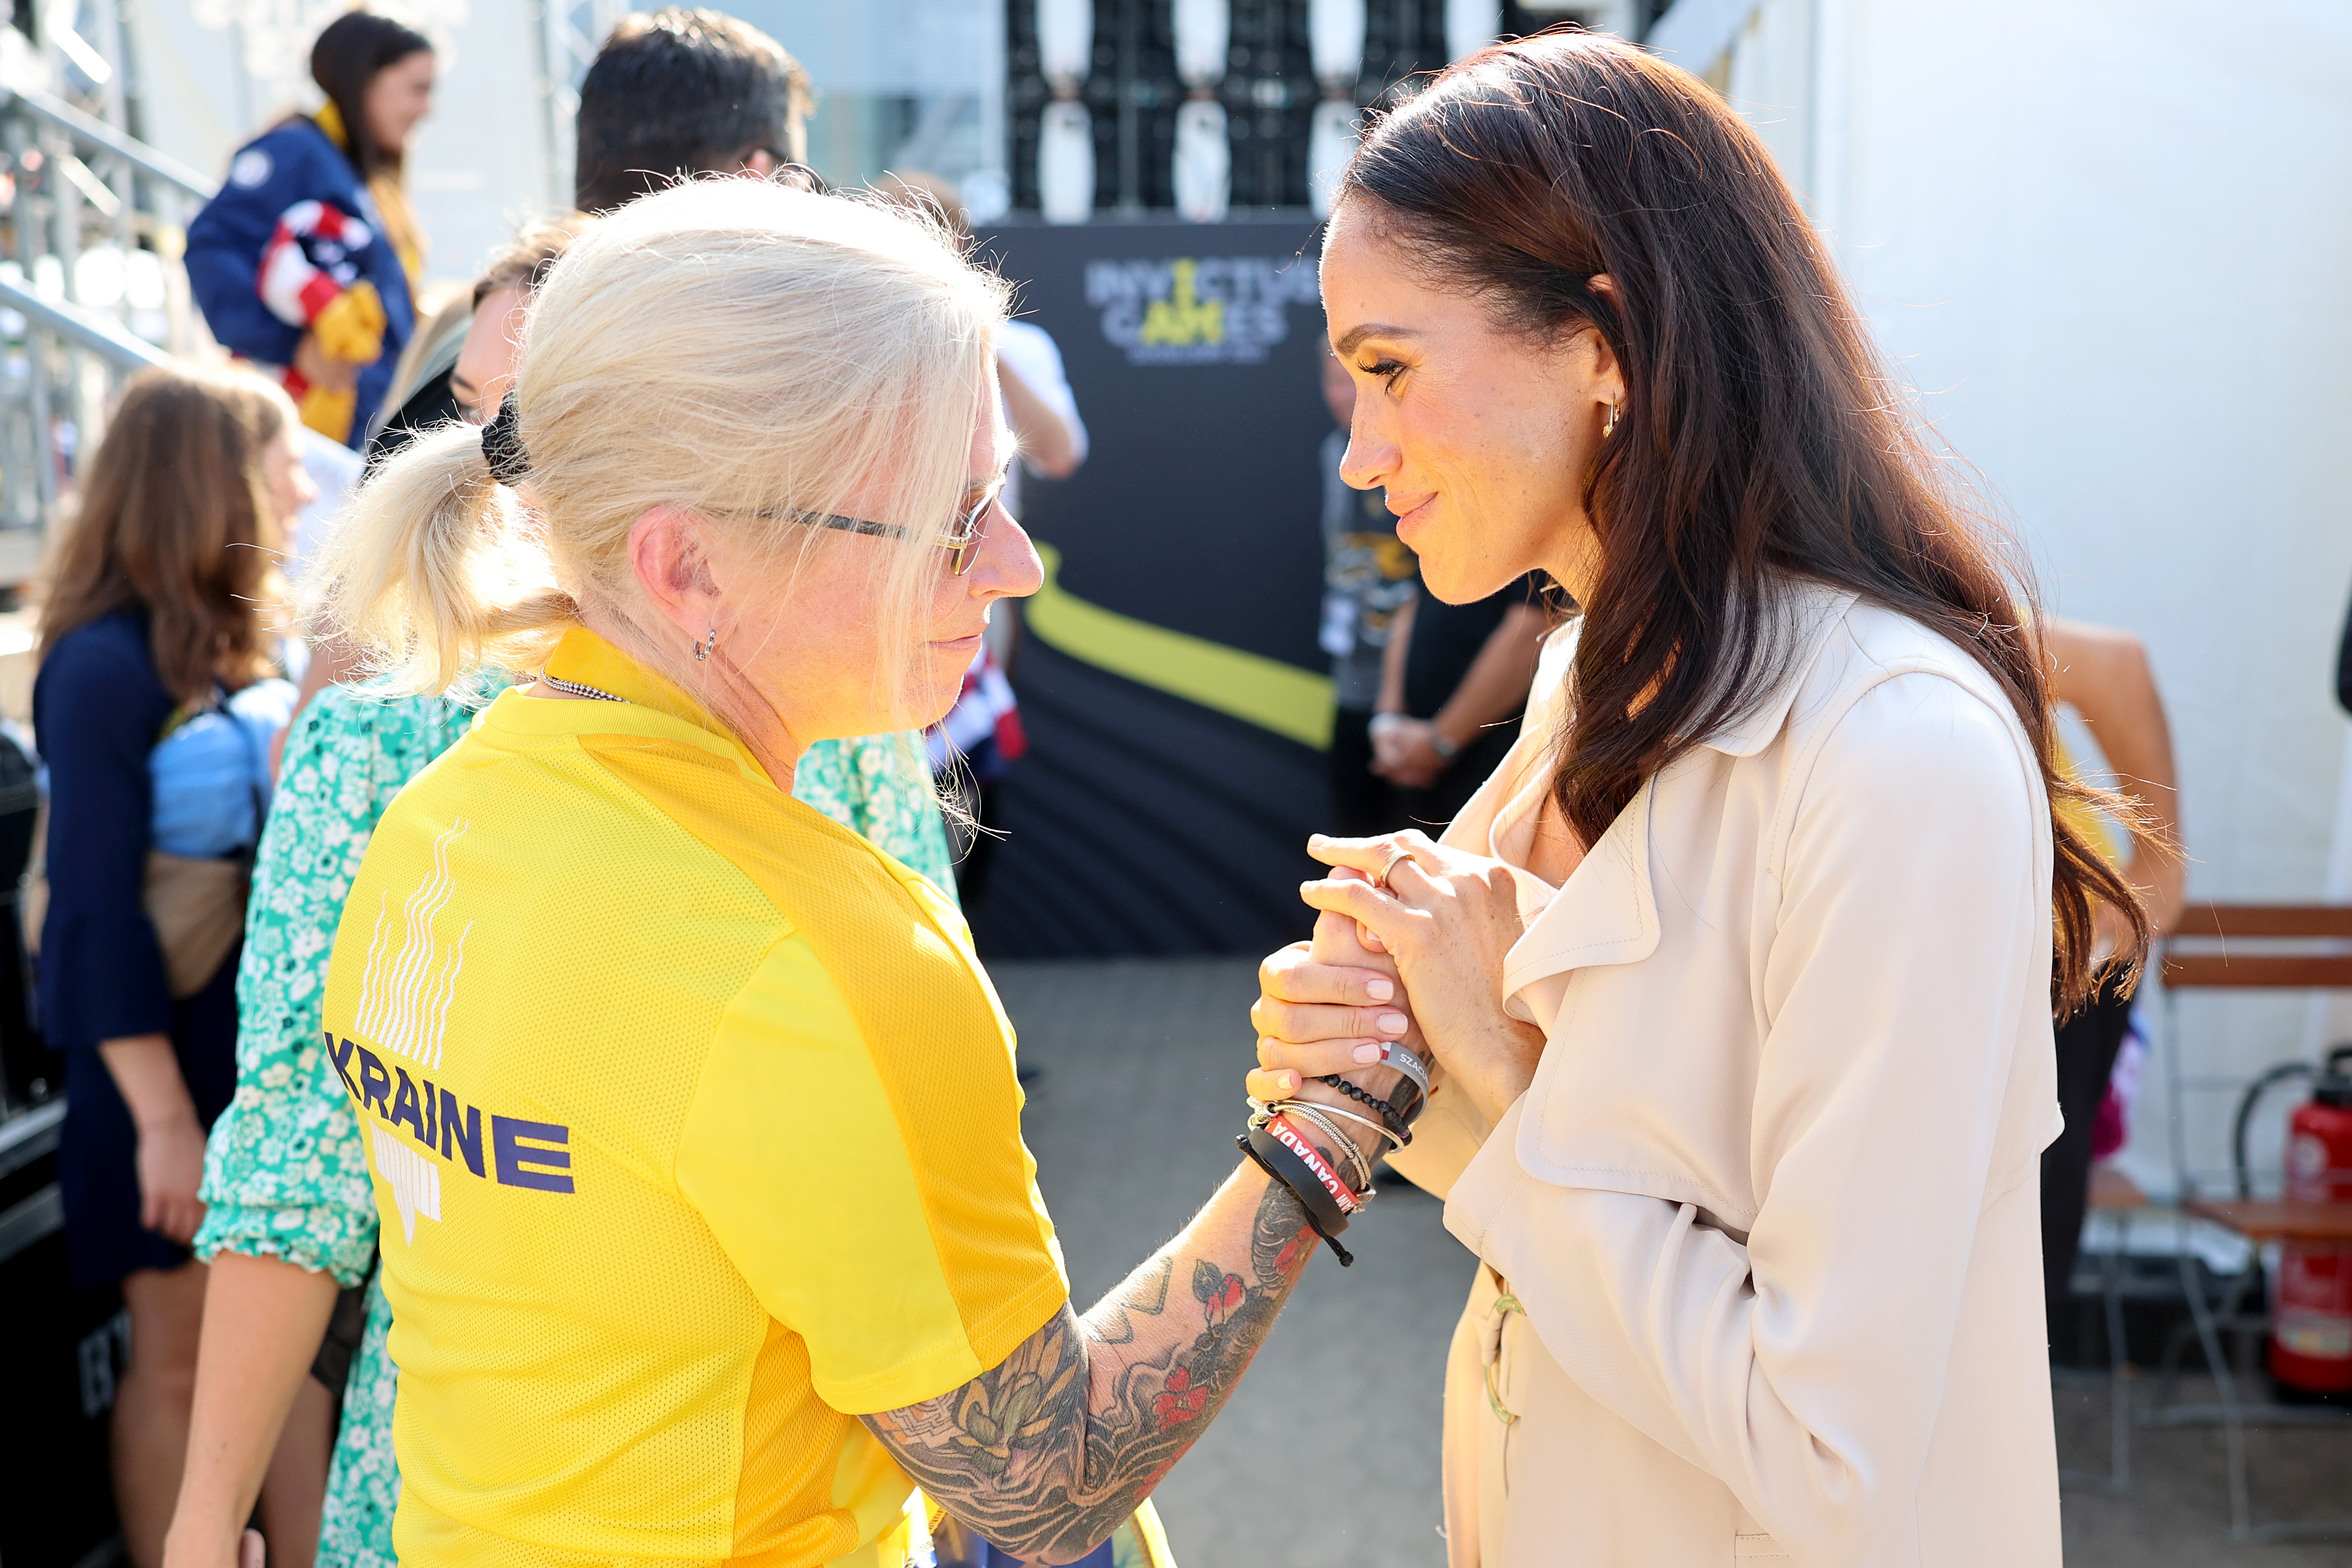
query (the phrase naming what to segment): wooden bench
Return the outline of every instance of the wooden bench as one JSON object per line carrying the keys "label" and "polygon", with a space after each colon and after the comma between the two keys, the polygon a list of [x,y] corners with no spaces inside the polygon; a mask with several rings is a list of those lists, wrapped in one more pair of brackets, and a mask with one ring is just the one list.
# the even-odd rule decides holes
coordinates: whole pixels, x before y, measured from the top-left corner
{"label": "wooden bench", "polygon": [[[2189,904],[2162,946],[2158,962],[2168,997],[2201,990],[2352,989],[2352,904]],[[2272,1543],[2352,1537],[2352,1521],[2252,1522],[2242,1427],[2250,1421],[2335,1421],[2336,1413],[2245,1404],[2238,1396],[2212,1312],[2183,1246],[2182,1280],[2201,1348],[2216,1380],[2227,1447],[2232,1539]],[[2182,1185],[2180,1214],[2222,1226],[2256,1246],[2275,1242],[2352,1243],[2352,1205],[2199,1197],[2192,1190],[2185,1155],[2176,1147],[2177,1174]],[[2179,1031],[2176,1014],[2172,1030],[2176,1125],[2179,1115]]]}

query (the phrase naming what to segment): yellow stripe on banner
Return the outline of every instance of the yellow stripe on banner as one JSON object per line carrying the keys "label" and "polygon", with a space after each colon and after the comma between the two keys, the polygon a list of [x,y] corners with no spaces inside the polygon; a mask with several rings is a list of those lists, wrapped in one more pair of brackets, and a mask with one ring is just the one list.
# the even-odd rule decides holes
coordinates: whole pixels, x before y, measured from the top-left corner
{"label": "yellow stripe on banner", "polygon": [[1045,643],[1069,656],[1126,678],[1275,732],[1318,750],[1328,750],[1333,726],[1333,689],[1328,676],[1111,612],[1069,594],[1058,585],[1059,553],[1053,546],[1037,544],[1045,572],[1042,589],[1024,605],[1024,625]]}

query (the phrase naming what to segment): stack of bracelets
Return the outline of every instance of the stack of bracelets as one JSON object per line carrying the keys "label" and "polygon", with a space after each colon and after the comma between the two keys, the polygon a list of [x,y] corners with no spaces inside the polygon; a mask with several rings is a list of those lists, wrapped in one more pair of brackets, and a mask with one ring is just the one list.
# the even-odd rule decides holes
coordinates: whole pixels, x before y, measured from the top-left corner
{"label": "stack of bracelets", "polygon": [[[1409,1047],[1394,1041],[1385,1045],[1385,1061],[1405,1076],[1389,1100],[1381,1100],[1342,1076],[1331,1074],[1318,1080],[1372,1114],[1293,1099],[1269,1104],[1253,1098],[1247,1131],[1236,1138],[1237,1146],[1275,1181],[1295,1194],[1306,1208],[1308,1225],[1327,1242],[1343,1267],[1352,1265],[1352,1256],[1336,1239],[1374,1197],[1371,1166],[1341,1124],[1348,1121],[1377,1131],[1394,1151],[1408,1146],[1412,1139],[1410,1128],[1426,1103],[1431,1082],[1428,1066]],[[1352,1186],[1311,1141],[1310,1133],[1320,1133],[1347,1163]]]}

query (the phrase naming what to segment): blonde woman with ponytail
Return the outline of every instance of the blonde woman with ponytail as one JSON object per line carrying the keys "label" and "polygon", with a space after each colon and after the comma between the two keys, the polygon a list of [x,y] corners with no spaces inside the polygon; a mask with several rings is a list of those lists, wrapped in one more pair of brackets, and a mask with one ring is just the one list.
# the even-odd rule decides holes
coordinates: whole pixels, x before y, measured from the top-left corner
{"label": "blonde woman with ponytail", "polygon": [[[374,1276],[379,1229],[365,1139],[320,1038],[329,954],[344,901],[380,817],[405,784],[463,735],[480,708],[512,684],[508,673],[486,664],[432,695],[391,695],[369,683],[328,685],[296,719],[253,872],[253,894],[236,987],[236,1092],[206,1145],[196,1257],[210,1265],[207,1299],[221,1309],[205,1318],[189,1445],[194,1457],[180,1485],[163,1568],[224,1568],[236,1560],[239,1533],[261,1490],[272,1497],[267,1549],[273,1568],[385,1568],[396,1560],[391,1531],[400,1480],[391,1436],[398,1372],[385,1352],[392,1313]],[[951,893],[948,843],[919,734],[905,733],[813,742],[794,763],[793,794]],[[530,230],[488,263],[474,291],[502,330],[478,334],[467,349],[476,384],[494,387],[484,419],[509,380],[531,296],[583,224]],[[304,1451],[280,1432],[333,1431],[323,1502],[317,1494],[325,1441],[313,1445],[307,1514],[279,1494],[299,1492],[286,1467]],[[314,653],[313,668],[347,662],[339,642]]]}
{"label": "blonde woman with ponytail", "polygon": [[736,179],[684,185],[633,204],[577,241],[540,292],[512,399],[487,428],[428,434],[383,465],[330,549],[334,616],[395,687],[431,692],[483,663],[539,677],[505,694],[385,810],[345,905],[326,989],[320,1046],[363,1131],[375,1190],[397,1391],[398,1556],[438,1564],[746,1560],[779,1564],[1109,1561],[1116,1531],[1148,1562],[1166,1555],[1144,1500],[1223,1403],[1303,1270],[1314,1239],[1299,1199],[1244,1165],[1187,1228],[1082,1319],[1020,1138],[1010,1029],[954,908],[922,879],[788,793],[812,743],[926,725],[951,705],[995,600],[1035,590],[1037,557],[996,498],[1010,445],[992,371],[1005,290],[920,215]]}

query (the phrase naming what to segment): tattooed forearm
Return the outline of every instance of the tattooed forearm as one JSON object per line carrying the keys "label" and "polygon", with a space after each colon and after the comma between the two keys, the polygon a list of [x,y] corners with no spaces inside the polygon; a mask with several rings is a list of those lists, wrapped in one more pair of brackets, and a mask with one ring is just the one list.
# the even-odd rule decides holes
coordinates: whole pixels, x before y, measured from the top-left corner
{"label": "tattooed forearm", "polygon": [[1187,1230],[1080,1320],[1067,1306],[1000,1366],[946,1396],[865,1419],[929,1495],[994,1546],[1029,1560],[1071,1562],[1107,1539],[1191,1446],[1226,1401],[1299,1277],[1315,1242],[1298,1199],[1246,1167]]}
{"label": "tattooed forearm", "polygon": [[1097,1344],[1113,1345],[1132,1343],[1135,1328],[1129,1313],[1153,1318],[1164,1313],[1168,1292],[1174,1272],[1175,1258],[1164,1253],[1147,1261],[1097,1305],[1085,1332]]}
{"label": "tattooed forearm", "polygon": [[1306,1206],[1294,1195],[1269,1181],[1265,1198],[1254,1211],[1251,1237],[1251,1261],[1255,1277],[1265,1285],[1281,1279],[1295,1281],[1303,1264],[1302,1253],[1310,1254],[1315,1237],[1307,1223]]}

